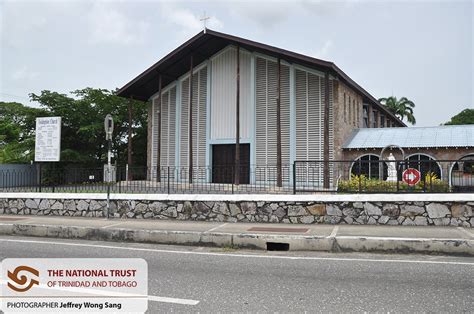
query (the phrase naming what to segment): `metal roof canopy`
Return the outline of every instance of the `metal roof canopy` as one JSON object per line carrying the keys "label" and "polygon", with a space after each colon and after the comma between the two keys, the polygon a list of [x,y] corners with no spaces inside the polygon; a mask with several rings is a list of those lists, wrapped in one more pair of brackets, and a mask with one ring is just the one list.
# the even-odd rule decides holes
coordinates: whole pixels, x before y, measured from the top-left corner
{"label": "metal roof canopy", "polygon": [[457,147],[474,147],[474,125],[453,125],[451,126],[419,127],[399,128],[394,128],[358,129],[354,130],[350,137],[343,146],[344,149],[355,149],[378,148],[382,148],[388,145],[397,145],[403,148],[434,148]]}
{"label": "metal roof canopy", "polygon": [[189,71],[189,64],[190,56],[193,55],[195,65],[200,64],[230,44],[237,45],[251,52],[257,52],[285,60],[291,63],[295,63],[324,72],[329,72],[363,95],[364,101],[374,105],[391,117],[401,126],[407,126],[386,109],[371,95],[354,81],[333,63],[300,54],[238,37],[206,29],[202,31],[171,52],[131,81],[117,91],[117,95],[123,97],[146,101],[159,90],[158,78],[160,73],[162,77],[162,86],[166,86],[174,81]]}

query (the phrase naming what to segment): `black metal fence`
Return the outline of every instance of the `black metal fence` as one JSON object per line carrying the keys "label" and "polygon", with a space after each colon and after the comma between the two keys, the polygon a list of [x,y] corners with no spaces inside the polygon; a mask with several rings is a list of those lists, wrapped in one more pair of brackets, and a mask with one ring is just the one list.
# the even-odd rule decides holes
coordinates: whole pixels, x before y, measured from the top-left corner
{"label": "black metal fence", "polygon": [[[114,168],[109,174],[104,168],[77,168],[16,170],[0,171],[0,192],[29,192],[140,193],[172,194],[185,193],[226,193],[230,194],[245,193],[281,193],[285,194],[308,193],[427,193],[474,192],[474,160],[462,161],[442,160],[399,161],[359,160],[355,161],[297,161],[290,165],[283,165],[280,170],[275,166],[244,165],[237,169],[233,165],[218,167],[166,167],[154,168],[135,167],[131,168],[121,167]],[[24,180],[25,177],[35,176],[35,180]]]}

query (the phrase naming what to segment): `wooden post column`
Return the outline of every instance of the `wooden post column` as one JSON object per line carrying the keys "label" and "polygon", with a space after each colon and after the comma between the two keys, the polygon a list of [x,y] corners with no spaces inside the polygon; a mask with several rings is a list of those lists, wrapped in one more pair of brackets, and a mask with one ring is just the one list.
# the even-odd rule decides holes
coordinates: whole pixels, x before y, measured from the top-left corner
{"label": "wooden post column", "polygon": [[192,184],[193,182],[193,121],[192,117],[193,109],[193,100],[192,102],[193,96],[193,55],[191,55],[190,60],[190,66],[189,89],[189,135],[188,133],[189,139],[188,141],[189,145],[188,149],[189,153],[188,155],[189,157],[189,162],[188,160],[189,169],[188,174],[189,172],[189,183]]}
{"label": "wooden post column", "polygon": [[127,158],[128,170],[128,176],[127,180],[130,181],[132,180],[132,173],[131,169],[132,163],[132,105],[133,97],[132,95],[128,102],[128,154]]}
{"label": "wooden post column", "polygon": [[329,108],[330,104],[329,79],[329,75],[326,71],[325,76],[325,89],[324,94],[325,92],[324,113],[324,147],[323,154],[324,164],[323,173],[324,171],[323,180],[323,187],[328,190],[330,181],[329,178],[330,173],[329,156]]}
{"label": "wooden post column", "polygon": [[282,163],[281,130],[281,60],[282,59],[278,58],[277,82],[277,102],[276,123],[277,135],[276,133],[277,139],[277,186],[282,188]]}
{"label": "wooden post column", "polygon": [[368,114],[367,117],[368,124],[367,128],[371,128],[372,118],[371,120],[372,110],[372,106],[369,104],[367,107]]}
{"label": "wooden post column", "polygon": [[157,167],[156,171],[157,175],[157,182],[161,182],[161,111],[162,89],[162,77],[160,73],[159,78],[159,88],[158,103],[157,108],[155,108],[157,115],[157,122],[158,120],[157,127]]}
{"label": "wooden post column", "polygon": [[239,186],[240,180],[240,48],[241,47],[237,46],[237,57],[236,80],[236,135],[235,158],[235,169],[234,173],[235,179],[235,184]]}

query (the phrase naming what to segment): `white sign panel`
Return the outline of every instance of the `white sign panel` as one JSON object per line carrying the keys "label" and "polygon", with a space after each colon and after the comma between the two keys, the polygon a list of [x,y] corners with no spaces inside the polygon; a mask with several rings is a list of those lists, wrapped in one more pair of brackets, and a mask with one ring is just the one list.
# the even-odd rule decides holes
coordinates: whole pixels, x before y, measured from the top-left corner
{"label": "white sign panel", "polygon": [[61,160],[60,159],[61,127],[61,117],[42,117],[36,119],[36,130],[35,153],[35,162],[53,162]]}
{"label": "white sign panel", "polygon": [[19,312],[24,313],[143,313],[147,311],[148,305],[148,266],[146,260],[139,258],[16,258],[7,258],[2,261],[0,267],[0,309],[7,313]]}

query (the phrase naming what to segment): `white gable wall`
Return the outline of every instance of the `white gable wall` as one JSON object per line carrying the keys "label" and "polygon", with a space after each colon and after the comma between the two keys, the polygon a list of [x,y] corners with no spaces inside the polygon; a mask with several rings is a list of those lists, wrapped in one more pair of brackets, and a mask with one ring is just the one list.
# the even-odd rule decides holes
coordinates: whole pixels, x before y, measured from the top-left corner
{"label": "white gable wall", "polygon": [[[235,47],[229,46],[211,59],[211,99],[210,118],[211,140],[229,140],[235,143],[236,129],[236,84],[237,50]],[[253,123],[253,111],[252,100],[253,96],[251,90],[252,79],[251,74],[251,54],[240,48],[240,136],[242,141],[250,140]]]}
{"label": "white gable wall", "polygon": [[[206,61],[194,68],[195,86],[193,107],[198,111],[193,112],[193,122],[196,126],[193,136],[194,165],[201,167],[212,165],[212,144],[235,143],[236,82],[237,50],[235,46],[228,46]],[[323,123],[324,103],[324,74],[295,64],[289,64],[282,59],[282,142],[283,164],[292,164],[294,160],[323,159],[324,127]],[[257,53],[251,53],[241,48],[240,53],[240,143],[250,143],[252,165],[261,164],[264,159],[268,166],[276,162],[276,149],[273,144],[276,121],[272,106],[276,106],[275,97],[276,81],[268,85],[256,80],[263,77],[258,75],[257,61],[265,63],[269,68],[265,68],[265,78],[276,80],[276,60]],[[161,166],[187,166],[188,145],[187,140],[187,123],[189,118],[187,114],[187,98],[189,85],[187,73],[163,89],[162,110],[162,147]],[[158,93],[152,97],[153,102],[152,113],[151,165],[156,166],[157,130],[156,98]],[[330,110],[329,114],[330,132],[330,159],[334,159],[333,86],[331,77],[330,86]],[[168,116],[176,120],[168,124],[164,119]],[[264,127],[266,134],[260,134],[258,129]],[[165,140],[165,134],[169,134],[173,139]],[[268,116],[261,116],[263,108]],[[266,144],[263,135],[271,142]],[[175,110],[168,105],[176,106]]]}

